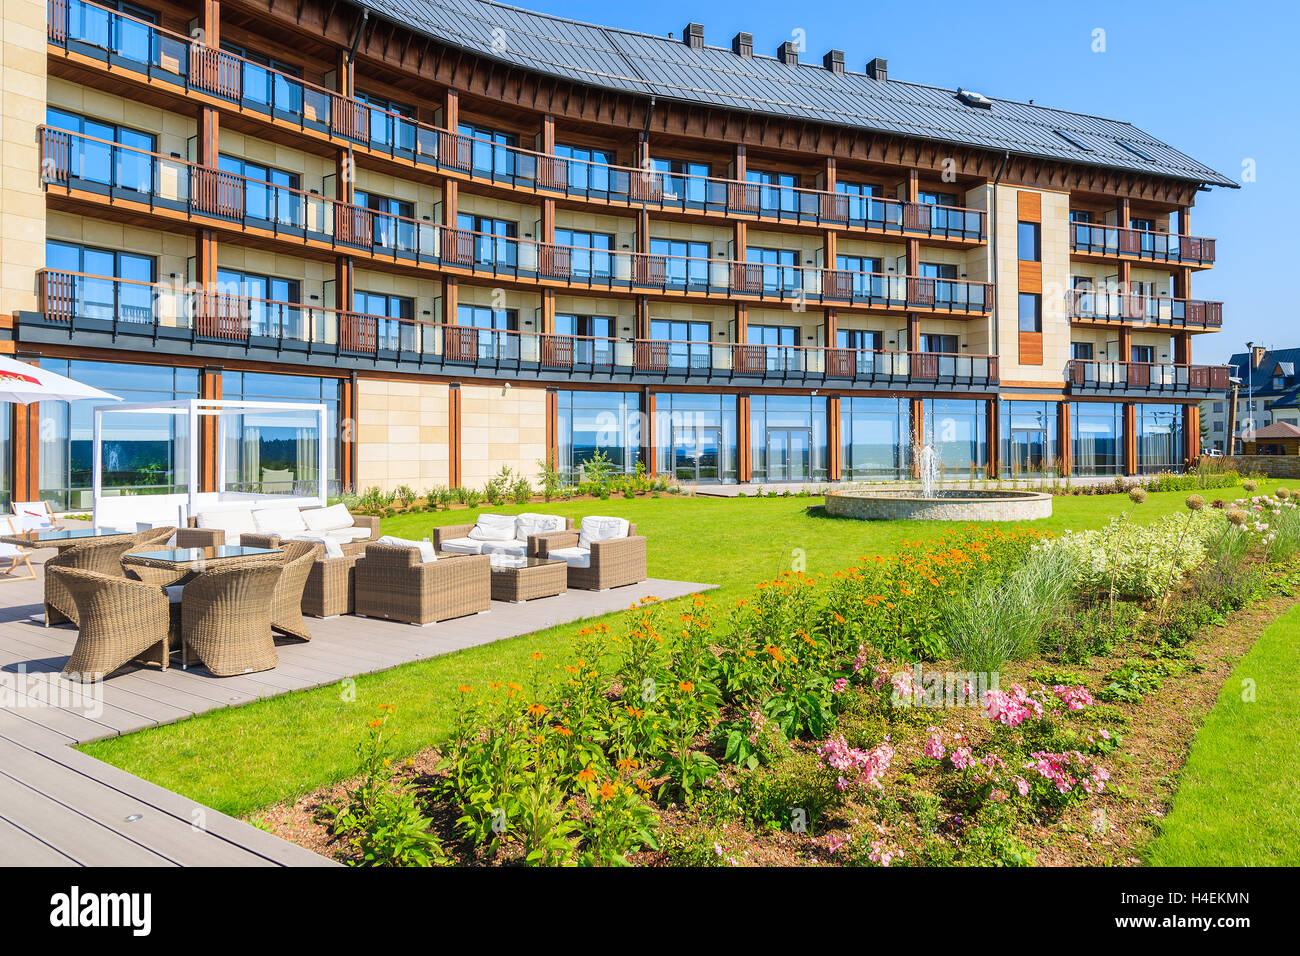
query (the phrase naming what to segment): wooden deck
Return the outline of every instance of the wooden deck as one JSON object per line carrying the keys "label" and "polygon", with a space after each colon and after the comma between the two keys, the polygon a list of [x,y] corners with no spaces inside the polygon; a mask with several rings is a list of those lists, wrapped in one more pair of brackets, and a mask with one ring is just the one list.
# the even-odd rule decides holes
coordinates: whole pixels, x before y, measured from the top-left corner
{"label": "wooden deck", "polygon": [[54,552],[36,553],[37,581],[0,583],[0,865],[239,866],[333,865],[326,859],[74,750],[72,745],[172,722],[195,714],[320,685],[622,609],[645,596],[667,599],[707,590],[708,585],[652,579],[640,585],[598,593],[578,591],[524,604],[493,603],[492,612],[421,628],[351,616],[310,621],[312,642],[278,641],[279,667],[267,672],[219,679],[202,670],[128,668],[90,689],[59,676],[77,632],[68,626],[47,628],[41,623],[42,587],[39,562]]}

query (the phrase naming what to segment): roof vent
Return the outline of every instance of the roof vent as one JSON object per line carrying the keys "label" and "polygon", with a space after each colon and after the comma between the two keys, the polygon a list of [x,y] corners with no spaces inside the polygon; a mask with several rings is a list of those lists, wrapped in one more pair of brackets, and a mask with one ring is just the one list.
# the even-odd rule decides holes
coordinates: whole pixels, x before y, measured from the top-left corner
{"label": "roof vent", "polygon": [[832,50],[825,54],[823,60],[824,68],[832,72],[839,73],[845,72],[845,59],[844,52],[840,50]]}
{"label": "roof vent", "polygon": [[791,66],[798,65],[798,44],[793,41],[785,41],[778,49],[778,57],[782,63]]}
{"label": "roof vent", "polygon": [[698,23],[688,23],[683,32],[683,40],[690,47],[696,49],[702,49],[704,45],[704,33],[703,26]]}
{"label": "roof vent", "polygon": [[958,99],[970,106],[983,109],[991,109],[993,104],[991,100],[983,95],[975,91],[959,88],[956,94]]}
{"label": "roof vent", "polygon": [[747,57],[753,57],[753,37],[751,33],[743,32],[738,32],[732,41],[732,52],[737,55]]}
{"label": "roof vent", "polygon": [[868,62],[866,69],[866,73],[870,78],[881,81],[887,81],[887,60],[883,58],[877,57]]}

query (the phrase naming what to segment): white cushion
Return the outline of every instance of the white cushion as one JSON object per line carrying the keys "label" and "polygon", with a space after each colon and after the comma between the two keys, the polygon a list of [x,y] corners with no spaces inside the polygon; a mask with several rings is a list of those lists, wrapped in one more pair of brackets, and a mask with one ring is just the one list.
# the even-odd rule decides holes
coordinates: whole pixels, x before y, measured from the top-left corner
{"label": "white cushion", "polygon": [[295,507],[279,507],[256,510],[252,513],[254,522],[259,533],[266,534],[276,534],[285,537],[308,530],[300,510]]}
{"label": "white cushion", "polygon": [[548,557],[564,561],[569,567],[582,568],[589,568],[591,564],[591,550],[583,547],[569,547],[567,548],[553,549],[548,551]]}
{"label": "white cushion", "polygon": [[561,516],[532,513],[521,513],[518,517],[516,523],[516,540],[526,543],[529,536],[565,530],[565,521]]}
{"label": "white cushion", "polygon": [[200,513],[196,519],[196,524],[200,528],[221,530],[225,532],[225,543],[229,545],[237,545],[241,534],[257,533],[258,529],[251,509],[231,509],[220,511]]}
{"label": "white cushion", "polygon": [[490,565],[496,567],[524,567],[526,564],[526,556],[506,553],[491,553],[489,556]]}
{"label": "white cushion", "polygon": [[366,527],[344,527],[346,528],[331,529],[323,532],[340,540],[347,541],[365,539],[370,537],[370,529]]}
{"label": "white cushion", "polygon": [[12,544],[0,542],[0,558],[11,558],[20,554],[24,553],[22,549]]}
{"label": "white cushion", "polygon": [[324,557],[329,558],[343,557],[343,553],[340,541],[332,533],[316,532],[304,532],[293,536],[289,540],[296,540],[316,542],[321,543],[324,548]]}
{"label": "white cushion", "polygon": [[625,519],[615,517],[595,516],[587,516],[582,519],[579,543],[579,547],[590,548],[592,542],[628,537],[629,522]]}
{"label": "white cushion", "polygon": [[511,515],[481,514],[478,518],[475,525],[469,533],[468,537],[482,541],[507,541],[514,540],[516,536],[516,517]]}
{"label": "white cushion", "polygon": [[419,548],[421,564],[436,561],[436,550],[428,538],[420,540],[404,539],[387,535],[381,537],[377,540],[377,544]]}
{"label": "white cushion", "polygon": [[301,512],[302,519],[307,529],[311,531],[331,531],[345,529],[353,527],[354,520],[346,506],[340,503],[329,507],[308,509]]}
{"label": "white cushion", "polygon": [[441,551],[463,554],[482,554],[485,542],[466,537],[441,541]]}
{"label": "white cushion", "polygon": [[483,542],[481,553],[491,555],[506,555],[518,557],[526,557],[527,551],[527,542],[515,541],[507,542]]}

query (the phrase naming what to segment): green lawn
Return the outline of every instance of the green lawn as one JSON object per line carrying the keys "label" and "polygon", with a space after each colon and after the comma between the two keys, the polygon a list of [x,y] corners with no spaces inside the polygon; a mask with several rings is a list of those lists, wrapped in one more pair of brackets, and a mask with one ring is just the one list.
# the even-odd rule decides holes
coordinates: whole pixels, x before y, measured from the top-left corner
{"label": "green lawn", "polygon": [[[1300,864],[1300,769],[1295,745],[1300,735],[1300,607],[1294,607],[1266,629],[1223,686],[1216,705],[1195,738],[1173,806],[1149,855],[1149,863],[1160,866],[1295,866]],[[1244,689],[1253,687],[1254,701],[1243,700]]]}
{"label": "green lawn", "polygon": [[[355,704],[342,701],[338,687],[318,688],[223,710],[164,727],[86,745],[86,752],[227,813],[242,814],[347,778],[355,768],[354,746],[361,727],[379,704],[394,703],[406,747],[412,752],[435,743],[447,732],[458,685],[519,678],[528,672],[532,651],[561,655],[578,625],[573,624],[357,678]],[[715,596],[727,603],[786,568],[801,554],[808,573],[830,572],[853,563],[860,555],[893,553],[902,542],[936,536],[952,525],[938,522],[865,522],[828,518],[808,509],[821,503],[815,498],[716,499],[667,497],[490,508],[507,513],[529,510],[573,515],[610,514],[632,519],[649,539],[649,573],[653,576],[721,585]],[[1182,509],[1186,493],[1153,494],[1139,507],[1121,495],[1056,498],[1053,517],[1033,525],[1051,531],[1097,527],[1126,510],[1142,522]],[[460,511],[402,516],[384,521],[383,531],[405,537],[426,537],[435,524],[464,523],[471,513]],[[1231,499],[1242,492],[1224,489],[1206,494]]]}

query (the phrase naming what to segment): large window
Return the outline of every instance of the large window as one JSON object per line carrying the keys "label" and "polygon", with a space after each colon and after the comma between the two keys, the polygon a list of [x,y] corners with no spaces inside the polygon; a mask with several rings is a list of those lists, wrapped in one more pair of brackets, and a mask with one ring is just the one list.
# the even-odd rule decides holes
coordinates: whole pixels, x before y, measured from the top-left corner
{"label": "large window", "polygon": [[884,296],[886,280],[883,274],[882,260],[878,257],[862,256],[836,255],[836,270],[850,273],[850,281],[854,298],[859,299]]}
{"label": "large window", "polygon": [[377,348],[381,350],[403,351],[415,351],[419,346],[414,322],[415,308],[414,299],[405,296],[361,291],[354,291],[354,311],[359,314],[376,317],[376,332]]}
{"label": "large window", "polygon": [[1137,429],[1137,472],[1150,473],[1169,471],[1182,471],[1186,463],[1183,427],[1183,406],[1163,404],[1137,404],[1135,418]]}
{"label": "large window", "polygon": [[612,366],[614,346],[614,317],[608,316],[567,314],[556,313],[554,321],[554,330],[557,335],[573,336],[573,361],[575,366]]}
{"label": "large window", "polygon": [[689,484],[735,482],[737,478],[737,401],[735,395],[657,392],[655,398],[654,432],[656,451],[656,466],[659,474],[672,474],[678,481]]}
{"label": "large window", "polygon": [[[145,193],[153,192],[154,165],[152,157],[145,154],[155,152],[156,140],[153,134],[83,116],[50,106],[47,110],[46,122],[49,126],[82,136],[87,139],[73,138],[69,143],[69,169],[72,176],[87,181]],[[130,148],[115,149],[113,143]]]}
{"label": "large window", "polygon": [[840,403],[840,414],[842,453],[842,477],[846,480],[861,480],[877,478],[901,478],[909,476],[911,457],[910,403],[907,399],[886,398],[844,397]]}
{"label": "large window", "polygon": [[779,210],[785,212],[796,212],[798,208],[798,194],[799,178],[797,174],[750,169],[746,171],[746,181],[760,185],[759,196],[761,210]]}
{"label": "large window", "polygon": [[759,247],[747,247],[746,258],[748,262],[762,265],[761,272],[764,292],[794,292],[802,287],[802,277],[799,268],[800,255],[799,250]]}
{"label": "large window", "polygon": [[664,262],[665,281],[668,286],[703,288],[708,287],[710,246],[707,242],[661,239],[652,238],[650,242],[650,253],[655,256],[667,257]]}
{"label": "large window", "polygon": [[952,479],[976,477],[984,471],[988,458],[986,401],[980,400],[960,400],[926,399],[924,403],[923,413],[924,435],[926,443],[933,451],[942,477]]}
{"label": "large window", "polygon": [[1015,477],[1053,473],[1059,473],[1058,422],[1058,406],[1056,402],[1018,401],[1001,401],[1000,406],[1000,439],[1001,447],[1000,462],[1002,477]]}
{"label": "large window", "polygon": [[751,397],[751,477],[754,482],[771,483],[797,483],[825,480],[827,475],[827,400],[822,396],[755,395]]}
{"label": "large window", "polygon": [[[189,454],[185,418],[166,414],[107,415],[103,440],[103,484],[106,493],[165,494],[181,492],[187,489]],[[40,495],[57,509],[83,511],[92,508],[93,402],[41,402],[40,407]],[[198,369],[42,358],[40,366],[118,396],[126,402],[156,402],[198,397]]]}
{"label": "large window", "polygon": [[801,369],[800,359],[801,353],[798,349],[800,332],[799,327],[751,324],[746,327],[746,344],[766,347],[764,351],[767,369],[774,372]]}
{"label": "large window", "polygon": [[246,177],[247,181],[243,184],[245,215],[251,218],[300,226],[305,224],[303,198],[299,190],[301,177],[296,173],[224,154],[218,157],[218,169],[236,176]]}
{"label": "large window", "polygon": [[471,156],[473,170],[477,173],[482,173],[496,177],[510,178],[514,176],[516,171],[516,155],[512,150],[518,146],[518,139],[516,135],[473,124],[461,123],[458,128],[460,135],[472,137]]}
{"label": "large window", "polygon": [[614,236],[609,234],[578,230],[556,228],[555,233],[555,243],[560,246],[570,247],[570,275],[577,279],[608,278],[612,275],[612,251],[614,247]]}
{"label": "large window", "polygon": [[651,164],[654,170],[661,174],[662,188],[665,198],[678,199],[691,204],[703,204],[707,201],[708,189],[708,178],[711,174],[710,164],[673,159],[652,159]]}
{"label": "large window", "polygon": [[303,333],[303,317],[301,307],[301,288],[298,280],[258,275],[229,269],[217,269],[218,285],[224,294],[240,296],[246,300],[251,335],[275,338],[307,338]]}
{"label": "large window", "polygon": [[457,217],[457,225],[459,229],[473,232],[474,264],[513,267],[517,266],[517,226],[515,222],[467,213],[460,213]]}
{"label": "large window", "polygon": [[411,121],[415,116],[415,108],[385,98],[358,91],[354,95],[355,99],[369,107],[369,138],[374,143],[410,150],[415,149],[415,127]]}
{"label": "large window", "polygon": [[[117,0],[104,0],[93,5],[81,2],[69,2],[66,7],[68,38],[112,51],[125,58],[140,63],[151,63],[151,32],[145,24],[158,24],[157,15],[151,11]],[[108,10],[121,12],[134,19],[112,16]]]}
{"label": "large window", "polygon": [[517,311],[512,309],[494,309],[489,307],[461,304],[457,310],[457,325],[477,329],[477,355],[480,360],[515,359],[519,357],[518,322]]}
{"label": "large window", "polygon": [[591,193],[609,193],[609,167],[614,165],[615,157],[612,151],[560,144],[555,144],[554,155],[571,161],[566,163],[568,171],[568,184],[571,189]]}
{"label": "large window", "polygon": [[615,472],[632,474],[640,457],[640,394],[635,392],[600,391],[596,392],[560,391],[557,395],[557,430],[558,470],[571,481],[579,479],[582,466],[599,452],[611,461]]}
{"label": "large window", "polygon": [[1018,296],[1018,312],[1019,328],[1021,332],[1042,333],[1042,294],[1020,292]]}
{"label": "large window", "polygon": [[[154,257],[126,252],[89,247],[55,240],[46,240],[46,264],[48,269],[71,273],[81,273],[73,279],[75,314],[79,317],[106,321],[153,322],[153,289],[147,284],[156,281],[156,266]],[[117,283],[114,278],[133,281]]]}
{"label": "large window", "polygon": [[[314,409],[288,419],[283,409],[261,415],[251,411],[239,416],[227,416],[223,426],[226,437],[225,474],[227,489],[260,493],[316,493],[318,461],[318,423]],[[309,376],[230,372],[223,373],[222,398],[229,400],[288,402],[325,405],[327,409],[326,436],[326,485],[328,494],[338,494],[341,488],[338,468],[341,446],[341,379]]]}
{"label": "large window", "polygon": [[711,323],[705,322],[651,319],[651,340],[668,343],[668,367],[673,368],[709,368],[711,363]]}
{"label": "large window", "polygon": [[356,190],[354,194],[354,204],[374,211],[373,222],[373,243],[378,246],[412,251],[416,246],[414,214],[416,209],[412,202]]}
{"label": "large window", "polygon": [[241,86],[243,99],[295,115],[302,114],[302,85],[288,78],[301,78],[301,71],[297,66],[234,44],[222,42],[222,49],[245,60],[241,65]]}
{"label": "large window", "polygon": [[1018,260],[1023,261],[1037,262],[1041,261],[1041,226],[1037,223],[1020,221],[1018,225]]}
{"label": "large window", "polygon": [[0,506],[7,511],[12,511],[11,479],[12,473],[12,455],[13,449],[11,437],[11,416],[3,413],[0,417]]}
{"label": "large window", "polygon": [[1081,475],[1115,475],[1123,473],[1123,405],[1116,403],[1080,403],[1071,405],[1071,425],[1073,448],[1072,460],[1074,473]]}

